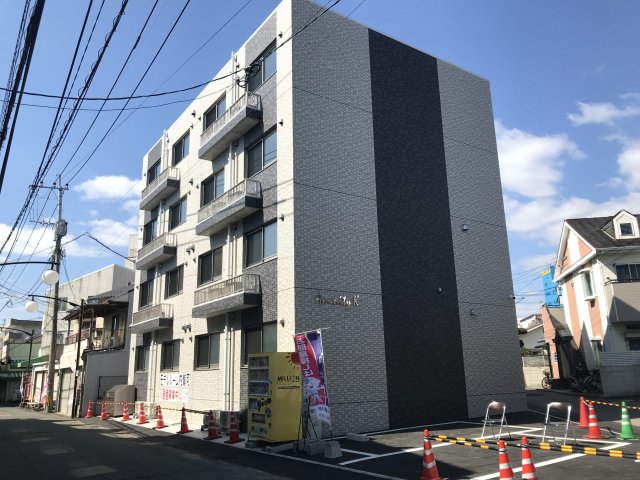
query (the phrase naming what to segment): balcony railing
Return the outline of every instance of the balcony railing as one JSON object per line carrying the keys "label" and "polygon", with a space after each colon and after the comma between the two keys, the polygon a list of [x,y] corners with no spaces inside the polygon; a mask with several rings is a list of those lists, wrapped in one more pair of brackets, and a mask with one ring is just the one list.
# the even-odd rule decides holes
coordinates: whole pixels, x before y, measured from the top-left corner
{"label": "balcony railing", "polygon": [[150,210],[156,207],[160,202],[179,189],[179,169],[172,167],[168,167],[160,173],[160,175],[151,182],[142,192],[141,197],[140,208],[146,210]]}
{"label": "balcony railing", "polygon": [[611,304],[609,314],[609,321],[611,324],[626,323],[640,323],[640,281],[609,281],[606,286],[610,289],[609,299],[611,297]]}
{"label": "balcony railing", "polygon": [[243,135],[261,119],[262,111],[261,96],[248,92],[241,97],[222,115],[201,134],[199,157],[211,160],[219,153],[221,152],[224,146],[214,147],[225,139],[231,141]]}
{"label": "balcony railing", "polygon": [[235,223],[248,215],[260,209],[262,205],[261,188],[260,182],[253,180],[243,180],[243,181],[200,209],[198,213],[198,222],[196,226],[196,234],[209,236],[227,226],[228,224]]}
{"label": "balcony railing", "polygon": [[154,265],[160,263],[176,254],[177,241],[175,234],[164,233],[153,240],[138,250],[136,266],[137,270],[149,268]]}
{"label": "balcony railing", "polygon": [[230,279],[207,286],[194,292],[194,304],[199,305],[204,303],[218,300],[233,294],[244,293],[249,293],[260,294],[260,283],[258,275],[246,274],[234,277]]}
{"label": "balcony railing", "polygon": [[134,313],[132,320],[132,325],[136,325],[144,322],[156,319],[173,319],[173,305],[169,304],[158,304],[146,307],[139,311]]}

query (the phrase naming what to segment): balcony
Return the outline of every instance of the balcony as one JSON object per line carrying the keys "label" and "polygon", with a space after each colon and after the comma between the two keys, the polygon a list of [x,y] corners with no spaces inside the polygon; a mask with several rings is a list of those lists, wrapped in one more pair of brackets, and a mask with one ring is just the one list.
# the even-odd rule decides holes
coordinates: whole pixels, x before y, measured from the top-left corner
{"label": "balcony", "polygon": [[261,304],[260,279],[258,275],[248,274],[244,274],[216,283],[209,285],[194,292],[194,306],[192,310],[192,317],[197,318],[206,318],[229,312],[251,308]]}
{"label": "balcony", "polygon": [[262,109],[261,98],[257,95],[248,91],[241,97],[221,116],[201,134],[201,139],[200,148],[198,152],[200,158],[208,160],[212,160],[225,150],[229,143],[244,135],[255,125],[262,119]]}
{"label": "balcony", "polygon": [[179,178],[179,169],[172,167],[167,168],[143,190],[141,196],[140,209],[150,211],[154,209],[160,202],[168,197],[173,193],[179,190],[180,181]]}
{"label": "balcony", "polygon": [[640,323],[640,281],[612,281],[607,284],[610,289],[610,297],[612,300],[609,315],[609,324]]}
{"label": "balcony", "polygon": [[260,182],[253,180],[245,180],[234,187],[227,191],[207,205],[201,208],[198,213],[198,222],[196,226],[196,235],[210,236],[219,231],[258,210],[262,207],[261,186]]}
{"label": "balcony", "polygon": [[176,237],[174,234],[164,233],[150,242],[139,250],[137,255],[136,268],[138,270],[148,269],[173,257],[176,255],[177,247]]}
{"label": "balcony", "polygon": [[130,332],[138,334],[167,328],[171,328],[173,320],[173,306],[170,304],[160,304],[147,307],[133,314],[132,324],[130,326]]}

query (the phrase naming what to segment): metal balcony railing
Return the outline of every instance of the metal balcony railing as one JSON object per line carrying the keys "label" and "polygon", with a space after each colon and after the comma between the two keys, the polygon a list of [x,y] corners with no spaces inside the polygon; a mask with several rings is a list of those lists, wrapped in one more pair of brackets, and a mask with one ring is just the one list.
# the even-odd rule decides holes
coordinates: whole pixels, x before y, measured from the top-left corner
{"label": "metal balcony railing", "polygon": [[165,233],[159,236],[141,248],[138,252],[137,258],[139,259],[143,258],[159,248],[166,246],[176,247],[177,245],[176,238],[175,234]]}
{"label": "metal balcony railing", "polygon": [[261,110],[261,100],[260,96],[250,92],[247,92],[228,108],[225,113],[221,116],[201,134],[201,145],[204,145],[208,141],[230,121],[234,116],[247,107],[257,110]]}
{"label": "metal balcony railing", "polygon": [[250,196],[260,198],[261,194],[261,183],[258,181],[246,179],[241,182],[221,195],[210,203],[201,208],[198,212],[198,221],[199,223],[205,220],[214,214],[222,210],[239,199],[245,196]]}
{"label": "metal balcony railing", "polygon": [[132,324],[138,324],[150,320],[158,318],[173,318],[173,305],[169,304],[159,304],[146,307],[139,311],[134,313],[132,320]]}
{"label": "metal balcony railing", "polygon": [[198,305],[220,299],[233,294],[242,293],[251,293],[260,294],[260,280],[259,275],[249,274],[244,274],[213,284],[209,285],[194,292],[194,305]]}
{"label": "metal balcony railing", "polygon": [[175,180],[179,180],[179,169],[173,167],[169,167],[164,170],[148,185],[144,188],[142,192],[141,197],[143,199],[148,195],[159,185],[164,181],[170,179]]}

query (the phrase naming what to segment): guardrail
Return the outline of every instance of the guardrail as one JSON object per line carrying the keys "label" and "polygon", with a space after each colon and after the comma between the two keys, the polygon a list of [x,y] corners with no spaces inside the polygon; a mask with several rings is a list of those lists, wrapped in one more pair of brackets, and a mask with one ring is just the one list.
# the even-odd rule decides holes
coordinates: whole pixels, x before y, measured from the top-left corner
{"label": "guardrail", "polygon": [[142,247],[138,252],[137,256],[138,260],[146,256],[161,247],[166,246],[177,246],[175,234],[164,233],[147,244]]}
{"label": "guardrail", "polygon": [[246,107],[250,107],[261,111],[261,100],[260,96],[250,92],[247,92],[242,96],[233,104],[212,124],[201,134],[201,145],[205,144],[208,141],[219,131],[240,111]]}
{"label": "guardrail", "polygon": [[194,304],[199,305],[208,302],[217,300],[226,296],[242,292],[249,293],[260,293],[260,284],[259,275],[249,274],[243,274],[220,282],[209,285],[194,292]]}
{"label": "guardrail", "polygon": [[158,304],[146,307],[139,311],[134,313],[132,320],[132,324],[138,324],[151,319],[158,318],[173,318],[173,305],[169,304]]}
{"label": "guardrail", "polygon": [[228,190],[211,202],[203,207],[198,212],[198,222],[201,222],[208,218],[215,213],[225,208],[232,203],[245,196],[259,197],[261,192],[261,185],[259,181],[247,179],[239,183],[235,186]]}
{"label": "guardrail", "polygon": [[179,180],[179,169],[174,167],[167,167],[150,183],[144,188],[141,194],[141,198],[143,199],[155,188],[162,182],[169,179]]}

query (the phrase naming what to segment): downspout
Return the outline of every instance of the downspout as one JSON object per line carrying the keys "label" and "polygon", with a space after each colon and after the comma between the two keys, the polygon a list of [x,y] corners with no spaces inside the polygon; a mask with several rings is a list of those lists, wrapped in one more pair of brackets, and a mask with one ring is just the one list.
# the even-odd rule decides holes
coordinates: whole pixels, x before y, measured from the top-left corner
{"label": "downspout", "polygon": [[230,354],[229,317],[229,312],[225,316],[225,360],[224,383],[224,405],[223,410],[230,411],[229,404],[229,393],[230,387],[229,382],[230,378],[229,374],[230,370]]}

